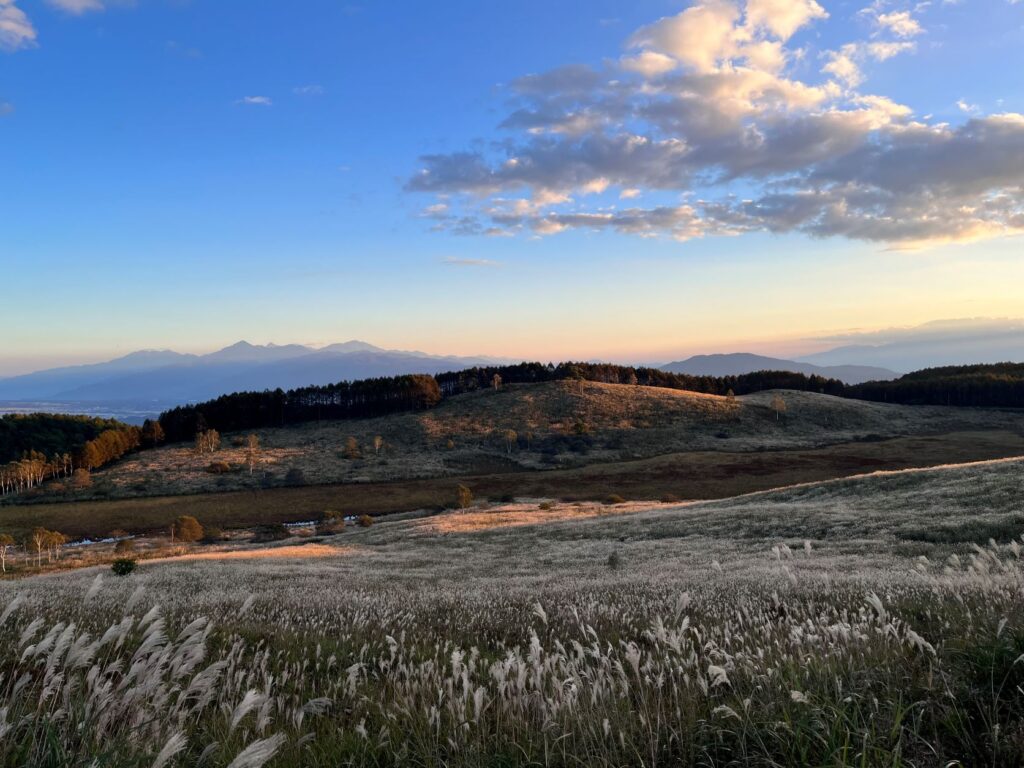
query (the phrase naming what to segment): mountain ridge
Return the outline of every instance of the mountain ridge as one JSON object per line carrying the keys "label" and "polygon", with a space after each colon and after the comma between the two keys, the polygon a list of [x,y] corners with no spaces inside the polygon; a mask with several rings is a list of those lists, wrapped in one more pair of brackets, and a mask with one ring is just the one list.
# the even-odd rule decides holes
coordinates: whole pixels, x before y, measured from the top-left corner
{"label": "mountain ridge", "polygon": [[817,365],[812,363],[776,358],[750,353],[718,353],[693,356],[659,366],[662,371],[701,376],[718,376],[741,375],[762,370],[779,370],[838,379],[847,384],[856,384],[872,380],[885,380],[897,378],[899,374],[892,370],[876,366],[852,365]]}
{"label": "mountain ridge", "polygon": [[343,380],[414,373],[432,374],[504,361],[484,356],[445,356],[385,349],[359,340],[352,340],[317,348],[299,344],[277,345],[255,345],[243,340],[205,355],[179,353],[172,350],[140,350],[106,362],[56,368],[0,379],[0,400],[13,401],[101,402],[120,401],[175,403],[206,399],[235,391],[283,388],[332,383]]}

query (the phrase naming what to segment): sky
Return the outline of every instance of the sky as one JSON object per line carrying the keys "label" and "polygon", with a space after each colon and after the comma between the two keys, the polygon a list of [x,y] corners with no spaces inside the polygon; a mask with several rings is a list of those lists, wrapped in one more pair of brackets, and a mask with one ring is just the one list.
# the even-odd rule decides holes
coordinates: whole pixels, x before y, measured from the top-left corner
{"label": "sky", "polygon": [[1024,1],[816,2],[812,0],[515,2],[211,2],[180,0],[0,0],[0,324],[0,375],[157,347],[202,353],[236,341],[321,344],[358,338],[389,348],[544,359],[666,360],[701,352],[742,350],[793,356],[825,349],[841,336],[950,318],[1024,318]]}

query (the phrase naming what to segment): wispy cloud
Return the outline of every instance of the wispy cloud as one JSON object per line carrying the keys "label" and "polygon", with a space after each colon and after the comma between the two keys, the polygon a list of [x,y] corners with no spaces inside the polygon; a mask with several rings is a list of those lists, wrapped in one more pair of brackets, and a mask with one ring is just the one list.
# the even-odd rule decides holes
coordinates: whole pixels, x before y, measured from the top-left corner
{"label": "wispy cloud", "polygon": [[47,0],[48,4],[61,10],[74,15],[81,15],[85,13],[101,11],[105,9],[105,3],[101,0]]}
{"label": "wispy cloud", "polygon": [[14,105],[9,102],[4,101],[0,101],[0,117],[9,116],[7,115],[13,114],[15,110]]}
{"label": "wispy cloud", "polygon": [[487,259],[451,257],[445,257],[441,263],[447,266],[456,267],[483,267],[490,268],[502,266],[501,262]]}
{"label": "wispy cloud", "polygon": [[0,50],[10,52],[35,46],[37,35],[36,31],[30,20],[22,10],[16,5],[14,0],[0,0]]}
{"label": "wispy cloud", "polygon": [[243,105],[262,106],[267,107],[272,106],[273,102],[270,97],[261,95],[257,96],[245,96],[235,101],[235,104]]}
{"label": "wispy cloud", "polygon": [[323,86],[316,84],[310,84],[308,85],[298,86],[293,89],[293,94],[301,96],[313,96],[325,94],[325,89]]}

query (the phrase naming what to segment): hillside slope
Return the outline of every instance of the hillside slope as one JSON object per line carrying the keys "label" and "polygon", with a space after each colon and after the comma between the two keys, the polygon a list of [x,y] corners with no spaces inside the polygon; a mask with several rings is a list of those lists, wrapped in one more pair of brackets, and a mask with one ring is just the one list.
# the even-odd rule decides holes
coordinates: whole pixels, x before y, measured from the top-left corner
{"label": "hillside slope", "polygon": [[[359,483],[575,467],[697,451],[749,452],[811,448],[858,441],[875,441],[896,437],[997,429],[1024,432],[1024,413],[889,405],[797,392],[765,392],[734,399],[659,388],[560,381],[475,392],[451,398],[431,410],[372,419],[315,423],[258,432],[262,449],[253,474],[247,470],[240,436],[226,436],[218,453],[200,457],[185,443],[139,453],[96,475],[93,488],[68,498],[153,495],[279,486],[286,483]],[[785,400],[786,412],[778,415],[771,405],[777,393]],[[226,464],[217,475],[207,470],[213,461]],[[379,452],[373,447],[376,435],[384,441]]]}

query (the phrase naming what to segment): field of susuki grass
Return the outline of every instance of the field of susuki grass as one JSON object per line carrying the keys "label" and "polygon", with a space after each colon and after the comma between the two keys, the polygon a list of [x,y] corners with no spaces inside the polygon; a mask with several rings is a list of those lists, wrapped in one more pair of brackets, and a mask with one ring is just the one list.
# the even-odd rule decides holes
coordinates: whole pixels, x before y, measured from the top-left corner
{"label": "field of susuki grass", "polygon": [[0,584],[0,766],[386,766],[572,765],[1017,766],[1024,762],[1024,592],[1021,550],[1024,462],[1017,460],[841,480],[716,502],[652,508],[561,504],[548,511],[531,502],[378,524],[320,540],[314,556],[145,563],[128,578],[90,569]]}

